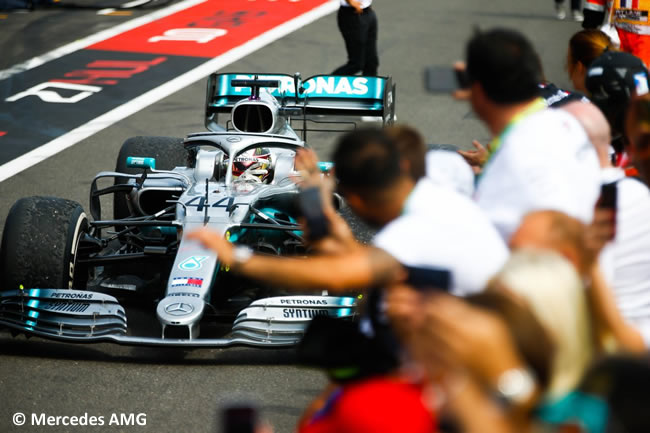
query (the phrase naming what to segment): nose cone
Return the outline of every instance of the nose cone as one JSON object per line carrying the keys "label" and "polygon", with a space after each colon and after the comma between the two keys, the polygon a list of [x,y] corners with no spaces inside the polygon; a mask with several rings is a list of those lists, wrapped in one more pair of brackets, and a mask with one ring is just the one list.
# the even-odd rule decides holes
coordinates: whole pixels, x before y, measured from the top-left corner
{"label": "nose cone", "polygon": [[199,298],[186,296],[179,296],[168,296],[164,298],[158,303],[157,310],[157,315],[161,324],[166,325],[192,325],[199,322],[202,317],[204,309],[204,301]]}

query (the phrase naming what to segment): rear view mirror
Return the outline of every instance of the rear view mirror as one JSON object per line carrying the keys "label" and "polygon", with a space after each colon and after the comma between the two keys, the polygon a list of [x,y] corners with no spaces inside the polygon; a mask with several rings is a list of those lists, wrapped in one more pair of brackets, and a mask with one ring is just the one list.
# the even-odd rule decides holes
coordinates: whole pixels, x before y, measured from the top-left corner
{"label": "rear view mirror", "polygon": [[129,156],[127,159],[127,168],[148,168],[155,171],[156,162],[155,158],[149,157],[138,157]]}

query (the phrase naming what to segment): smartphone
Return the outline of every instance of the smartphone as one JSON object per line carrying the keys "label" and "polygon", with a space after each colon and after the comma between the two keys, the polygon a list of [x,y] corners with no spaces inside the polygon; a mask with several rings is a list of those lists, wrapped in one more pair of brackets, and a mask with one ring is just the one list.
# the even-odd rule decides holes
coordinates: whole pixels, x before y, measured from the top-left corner
{"label": "smartphone", "polygon": [[450,271],[446,269],[427,267],[422,267],[404,266],[408,275],[406,282],[409,285],[420,291],[441,291],[450,292],[452,281],[452,275]]}
{"label": "smartphone", "polygon": [[329,227],[328,222],[323,212],[320,189],[317,187],[309,187],[301,191],[298,198],[301,211],[305,218],[307,227],[308,227],[310,240],[316,241],[328,235],[329,231]]}
{"label": "smartphone", "polygon": [[616,222],[617,200],[617,182],[613,182],[601,185],[601,189],[600,196],[597,202],[596,207],[599,209],[604,209],[613,211],[612,226],[612,234],[613,232],[612,238],[615,237],[616,229]]}
{"label": "smartphone", "polygon": [[452,66],[433,66],[425,69],[425,85],[427,90],[432,93],[451,93],[456,90],[469,88],[469,80],[467,76],[466,71],[457,69]]}
{"label": "smartphone", "polygon": [[254,433],[257,423],[257,410],[253,406],[245,405],[240,405],[236,406],[231,406],[223,409],[222,413],[223,433]]}

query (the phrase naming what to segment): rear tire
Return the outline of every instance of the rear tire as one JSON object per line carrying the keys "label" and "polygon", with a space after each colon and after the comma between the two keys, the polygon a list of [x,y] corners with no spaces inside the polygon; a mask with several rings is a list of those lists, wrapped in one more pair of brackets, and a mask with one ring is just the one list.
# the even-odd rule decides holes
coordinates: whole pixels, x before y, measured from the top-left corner
{"label": "rear tire", "polygon": [[[126,162],[127,157],[131,156],[144,157],[151,157],[156,159],[156,169],[161,170],[170,170],[178,166],[185,166],[188,159],[188,152],[182,145],[183,139],[171,137],[141,136],[137,136],[128,139],[124,142],[120,150],[116,163],[115,171],[122,173],[133,174],[141,174],[143,169],[127,167]],[[123,193],[114,193],[113,210],[114,219],[121,219],[131,216],[127,203],[126,195]],[[119,184],[128,182],[126,178],[115,178],[115,184]]]}
{"label": "rear tire", "polygon": [[51,288],[66,289],[73,288],[84,289],[87,281],[87,272],[76,268],[77,251],[80,237],[88,230],[88,220],[80,204],[73,201],[51,197],[27,197],[19,200],[12,206],[5,223],[0,251],[0,266],[3,270],[2,277],[2,289],[7,290],[18,289],[21,284],[25,288]]}

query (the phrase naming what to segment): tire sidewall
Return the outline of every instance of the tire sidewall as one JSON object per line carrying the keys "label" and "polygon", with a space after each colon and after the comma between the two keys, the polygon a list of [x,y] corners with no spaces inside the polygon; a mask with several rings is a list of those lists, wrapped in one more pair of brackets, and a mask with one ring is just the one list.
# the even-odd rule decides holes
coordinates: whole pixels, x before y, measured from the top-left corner
{"label": "tire sidewall", "polygon": [[[12,206],[5,224],[0,255],[0,266],[3,270],[3,290],[17,290],[21,285],[25,288],[60,289],[68,289],[74,286],[75,276],[79,277],[77,262],[80,237],[88,230],[88,220],[82,207],[76,202],[64,199],[49,197],[27,197],[19,200]],[[77,278],[83,284],[74,288],[85,288],[85,278]]]}
{"label": "tire sidewall", "polygon": [[[66,245],[66,249],[67,253],[64,256],[64,265],[67,270],[67,284],[65,288],[85,288],[86,277],[79,275],[75,278],[76,271],[84,272],[88,273],[86,269],[77,269],[77,264],[79,244],[81,238],[88,229],[88,220],[87,216],[80,207],[79,209],[82,212],[76,212],[71,216]],[[75,282],[83,283],[84,287],[75,287]]]}

